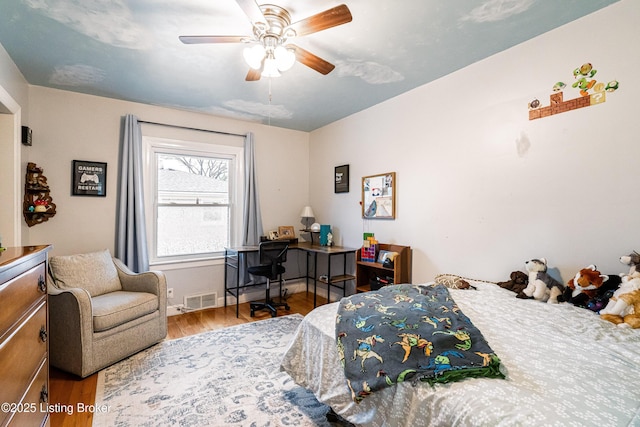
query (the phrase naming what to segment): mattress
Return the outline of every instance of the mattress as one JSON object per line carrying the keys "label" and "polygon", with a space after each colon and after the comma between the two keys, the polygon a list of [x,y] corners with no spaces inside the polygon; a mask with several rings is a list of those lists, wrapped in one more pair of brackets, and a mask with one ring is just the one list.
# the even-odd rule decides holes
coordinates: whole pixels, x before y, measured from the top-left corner
{"label": "mattress", "polygon": [[474,283],[478,290],[450,289],[451,295],[460,308],[480,330],[501,361],[501,369],[507,379],[472,378],[453,383],[432,385],[418,382],[406,382],[374,393],[357,404],[353,400],[340,364],[335,337],[335,322],[338,303],[320,306],[307,315],[297,330],[282,360],[281,369],[289,374],[295,382],[312,391],[318,399],[351,423],[365,426],[640,426],[640,329],[622,328],[602,320],[594,312],[568,304],[547,304],[532,300],[516,299],[514,293],[489,283]]}

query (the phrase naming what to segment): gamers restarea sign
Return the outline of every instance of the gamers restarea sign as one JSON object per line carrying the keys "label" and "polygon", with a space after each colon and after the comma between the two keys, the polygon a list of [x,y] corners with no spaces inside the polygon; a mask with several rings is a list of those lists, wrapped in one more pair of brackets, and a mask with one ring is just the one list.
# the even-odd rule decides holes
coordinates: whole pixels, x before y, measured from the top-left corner
{"label": "gamers restarea sign", "polygon": [[95,196],[102,197],[106,196],[106,187],[107,163],[77,160],[73,160],[72,175],[72,195],[85,196]]}

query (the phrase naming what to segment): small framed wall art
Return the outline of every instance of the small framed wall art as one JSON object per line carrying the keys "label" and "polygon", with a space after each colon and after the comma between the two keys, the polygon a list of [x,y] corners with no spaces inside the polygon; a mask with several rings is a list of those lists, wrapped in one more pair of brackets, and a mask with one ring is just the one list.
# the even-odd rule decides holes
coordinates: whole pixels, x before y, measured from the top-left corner
{"label": "small framed wall art", "polygon": [[395,219],[395,195],[396,191],[395,184],[396,176],[395,172],[391,172],[377,175],[368,176],[362,177],[362,217],[365,219]]}
{"label": "small framed wall art", "polygon": [[349,165],[343,165],[335,167],[335,182],[334,193],[349,193]]}
{"label": "small framed wall art", "polygon": [[93,196],[102,197],[106,196],[107,163],[99,162],[77,160],[73,160],[72,173],[72,195],[81,196]]}

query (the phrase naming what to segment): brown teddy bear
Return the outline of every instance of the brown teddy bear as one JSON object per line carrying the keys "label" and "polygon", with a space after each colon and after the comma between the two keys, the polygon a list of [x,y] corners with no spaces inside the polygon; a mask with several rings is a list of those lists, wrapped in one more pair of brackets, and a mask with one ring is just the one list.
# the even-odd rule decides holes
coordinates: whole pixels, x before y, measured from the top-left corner
{"label": "brown teddy bear", "polygon": [[497,282],[496,284],[502,288],[515,292],[517,294],[521,294],[526,287],[528,283],[528,276],[526,273],[519,271],[515,271],[510,274],[510,280],[503,282]]}

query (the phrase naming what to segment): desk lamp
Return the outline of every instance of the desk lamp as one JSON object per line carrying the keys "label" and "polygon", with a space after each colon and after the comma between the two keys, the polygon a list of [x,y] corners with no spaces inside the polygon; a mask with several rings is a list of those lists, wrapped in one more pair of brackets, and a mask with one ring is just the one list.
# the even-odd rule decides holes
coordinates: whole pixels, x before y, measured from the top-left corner
{"label": "desk lamp", "polygon": [[308,230],[310,225],[311,220],[315,218],[315,216],[311,207],[309,206],[305,206],[302,211],[300,215],[302,217],[305,228],[305,230]]}

